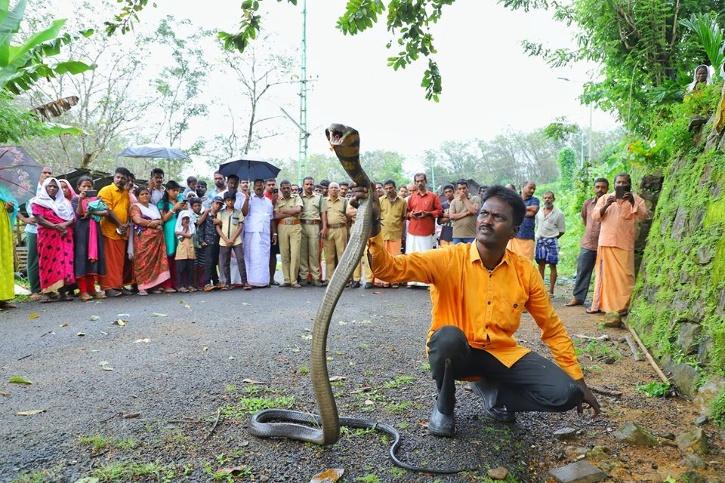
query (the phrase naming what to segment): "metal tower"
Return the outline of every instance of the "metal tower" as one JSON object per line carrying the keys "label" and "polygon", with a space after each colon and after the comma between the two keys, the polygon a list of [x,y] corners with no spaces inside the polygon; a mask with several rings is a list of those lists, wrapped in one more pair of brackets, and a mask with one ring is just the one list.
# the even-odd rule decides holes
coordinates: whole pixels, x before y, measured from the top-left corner
{"label": "metal tower", "polygon": [[307,121],[307,84],[308,80],[307,75],[307,11],[306,0],[302,0],[302,17],[303,21],[302,28],[301,59],[300,82],[299,98],[300,102],[299,109],[299,126],[300,131],[299,136],[297,174],[297,181],[301,183],[303,177],[307,175],[308,141],[309,135]]}

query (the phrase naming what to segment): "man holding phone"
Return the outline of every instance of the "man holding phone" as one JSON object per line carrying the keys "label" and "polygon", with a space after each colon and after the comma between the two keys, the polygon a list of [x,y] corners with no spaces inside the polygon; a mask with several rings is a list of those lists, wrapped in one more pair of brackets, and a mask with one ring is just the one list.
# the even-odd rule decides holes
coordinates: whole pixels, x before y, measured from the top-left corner
{"label": "man holding phone", "polygon": [[643,199],[632,192],[631,177],[626,173],[621,173],[615,177],[615,192],[600,197],[592,213],[592,219],[601,223],[595,267],[596,278],[592,306],[586,313],[617,312],[623,315],[627,313],[635,278],[634,267],[634,247],[636,232],[636,224],[650,215]]}
{"label": "man holding phone", "polygon": [[[408,222],[406,238],[406,254],[411,253],[428,251],[434,248],[435,240],[435,220],[443,214],[441,203],[437,195],[427,190],[427,177],[425,173],[418,173],[413,176],[416,189],[407,199],[407,206]],[[428,285],[420,281],[409,281],[407,287],[427,287]]]}

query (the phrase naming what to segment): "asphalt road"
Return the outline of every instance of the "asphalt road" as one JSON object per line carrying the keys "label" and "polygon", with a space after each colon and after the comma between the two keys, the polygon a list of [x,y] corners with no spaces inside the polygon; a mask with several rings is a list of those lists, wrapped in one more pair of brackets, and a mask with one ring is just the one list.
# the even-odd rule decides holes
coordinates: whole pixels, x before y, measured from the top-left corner
{"label": "asphalt road", "polygon": [[[310,328],[324,290],[315,288],[292,289],[272,288],[263,290],[125,297],[93,302],[22,303],[16,311],[0,312],[0,456],[0,481],[9,481],[34,471],[48,481],[72,481],[88,475],[110,478],[109,467],[121,473],[120,482],[139,474],[142,463],[156,480],[206,481],[222,468],[236,468],[236,474],[259,481],[306,481],[317,472],[334,467],[345,468],[347,481],[375,476],[381,481],[433,481],[430,475],[411,474],[394,468],[387,458],[387,443],[379,433],[345,432],[339,443],[327,449],[291,441],[258,439],[246,433],[247,409],[272,401],[310,412],[316,411],[308,374]],[[515,426],[495,425],[480,417],[480,401],[459,385],[456,439],[440,439],[428,435],[424,427],[433,401],[434,385],[426,366],[424,339],[429,324],[430,304],[427,290],[400,289],[346,290],[333,317],[328,344],[330,375],[341,379],[334,383],[341,415],[373,418],[396,425],[403,435],[402,457],[416,464],[480,468],[472,472],[446,477],[441,481],[471,481],[486,474],[488,468],[504,466],[520,481],[540,481],[552,428],[571,423],[572,415],[521,414]],[[534,348],[541,348],[534,324],[526,316],[518,335]],[[26,377],[32,385],[9,384],[11,375]],[[94,450],[87,438],[97,435],[107,443]],[[37,410],[44,412],[26,417],[17,413]],[[214,428],[217,413],[222,415]]]}

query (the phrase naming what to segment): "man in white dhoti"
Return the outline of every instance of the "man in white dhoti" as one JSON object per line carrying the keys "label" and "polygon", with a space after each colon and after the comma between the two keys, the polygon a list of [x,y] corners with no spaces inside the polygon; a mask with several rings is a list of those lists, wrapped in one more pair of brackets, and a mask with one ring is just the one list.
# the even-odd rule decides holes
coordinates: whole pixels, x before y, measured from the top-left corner
{"label": "man in white dhoti", "polygon": [[254,287],[268,287],[270,283],[269,264],[271,245],[277,243],[276,227],[273,223],[273,203],[264,196],[264,179],[255,179],[253,186],[254,193],[250,197],[248,214],[245,220],[244,233],[244,253],[247,276],[247,282]]}
{"label": "man in white dhoti", "polygon": [[[414,178],[416,189],[407,199],[407,215],[408,219],[406,239],[405,243],[406,254],[427,251],[433,249],[435,244],[435,220],[443,214],[441,202],[436,194],[427,190],[427,177],[425,173],[416,173]],[[426,287],[427,284],[417,281],[408,282],[408,287]]]}

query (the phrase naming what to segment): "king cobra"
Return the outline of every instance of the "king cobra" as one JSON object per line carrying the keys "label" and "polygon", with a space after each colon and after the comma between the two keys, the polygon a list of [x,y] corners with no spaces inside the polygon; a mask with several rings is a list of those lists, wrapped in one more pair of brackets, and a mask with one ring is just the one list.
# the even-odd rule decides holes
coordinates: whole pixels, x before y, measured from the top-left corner
{"label": "king cobra", "polygon": [[[314,320],[312,335],[311,362],[311,379],[320,414],[316,415],[293,410],[271,409],[259,411],[250,418],[249,433],[259,437],[281,437],[324,445],[333,444],[339,440],[341,426],[378,430],[389,435],[393,442],[389,449],[389,456],[395,465],[411,471],[445,474],[452,474],[471,469],[431,469],[413,466],[399,460],[396,455],[401,442],[399,432],[390,425],[360,418],[339,417],[337,408],[329,380],[326,355],[328,329],[335,306],[354,270],[360,261],[371,232],[373,219],[372,201],[369,197],[359,201],[356,220],[351,229],[349,242],[329,283]],[[353,128],[333,123],[325,132],[331,146],[345,170],[358,187],[370,188],[370,180],[361,167],[359,155],[360,138],[358,132]]]}

